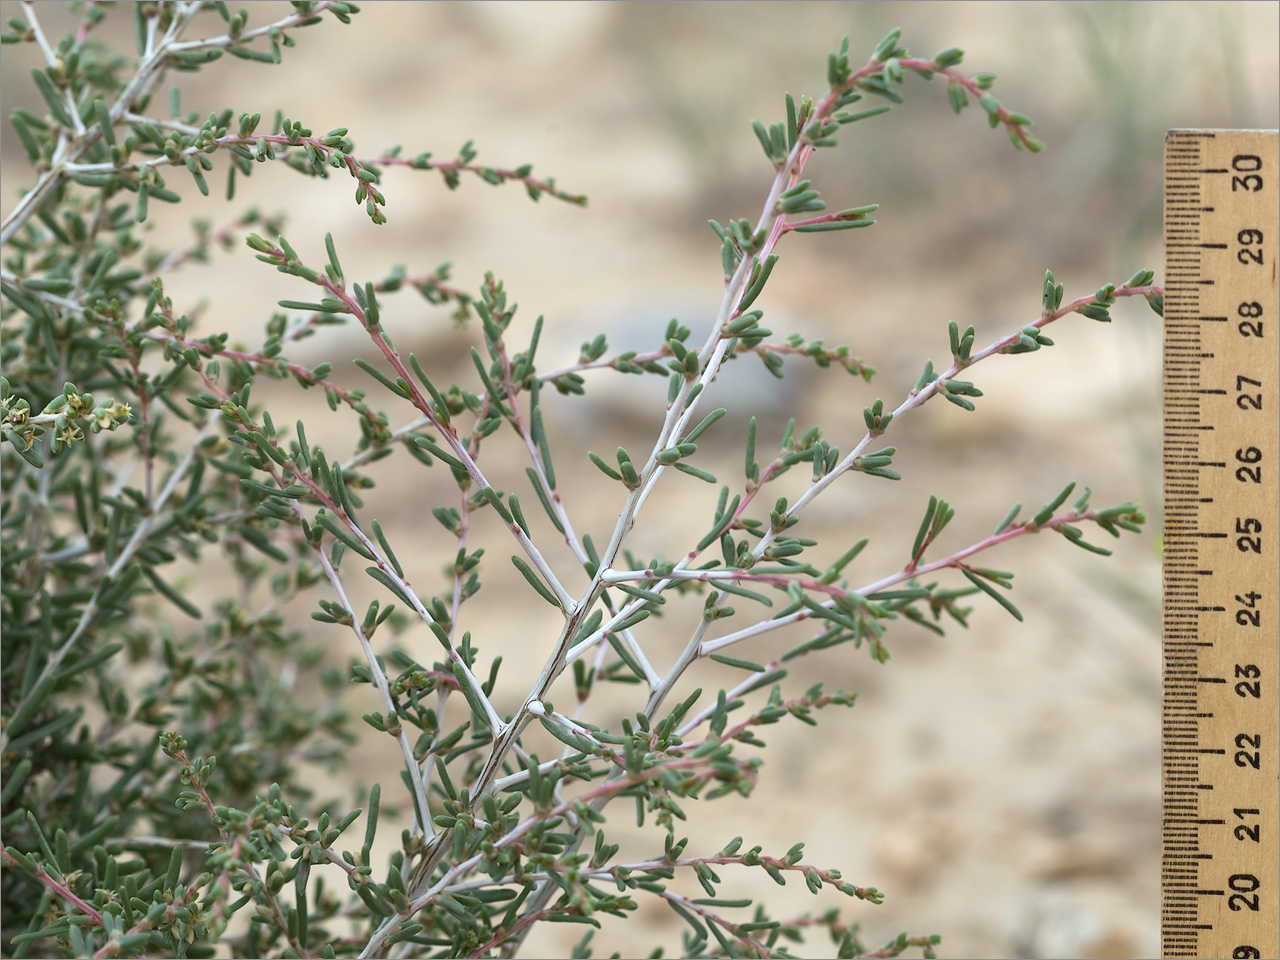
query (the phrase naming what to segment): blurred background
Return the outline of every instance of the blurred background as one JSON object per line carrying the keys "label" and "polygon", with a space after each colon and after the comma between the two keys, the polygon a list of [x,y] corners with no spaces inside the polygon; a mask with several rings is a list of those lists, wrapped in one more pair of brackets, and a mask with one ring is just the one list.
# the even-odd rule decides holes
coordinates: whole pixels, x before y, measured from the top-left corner
{"label": "blurred background", "polygon": [[[195,75],[176,75],[183,110],[284,113],[319,132],[345,125],[363,157],[395,144],[444,159],[473,138],[481,161],[509,168],[525,162],[591,202],[584,210],[469,179],[450,193],[435,174],[390,169],[383,181],[389,223],[372,227],[344,178],[312,182],[276,164],[239,183],[234,211],[221,202],[221,158],[206,201],[179,172],[169,178],[187,202],[147,225],[157,249],[186,244],[195,216],[221,226],[247,205],[285,218],[285,234],[308,262],[320,262],[331,230],[348,278],[377,279],[402,263],[413,276],[450,260],[455,285],[471,291],[492,270],[522,306],[508,341],[519,345],[542,313],[541,368],[573,362],[583,341],[606,332],[613,350],[654,348],[674,315],[702,341],[723,289],[717,241],[706,219],[757,218],[772,175],[748,124],[782,119],[784,92],[822,94],[827,54],[847,33],[856,64],[892,26],[915,56],[962,46],[966,72],[993,71],[1002,103],[1033,118],[1045,154],[1018,153],[975,107],[954,117],[942,85],[908,77],[905,107],[844,129],[838,150],[819,152],[808,172],[833,209],[880,202],[874,229],[788,238],[762,306],[770,329],[847,345],[880,372],[872,384],[791,359],[779,384],[752,358],[732,363],[708,403],[731,411],[706,437],[696,462],[735,482],[747,417],[760,417],[762,450],[777,442],[790,415],[846,450],[861,437],[862,408],[877,396],[896,406],[929,358],[947,358],[947,321],[976,325],[981,345],[1038,316],[1046,267],[1077,297],[1149,265],[1161,276],[1161,167],[1164,130],[1179,127],[1277,127],[1279,3],[366,3],[352,24],[302,29],[280,68],[224,59]],[[977,601],[970,628],[938,638],[908,624],[891,629],[887,666],[845,646],[797,664],[783,691],[793,697],[818,679],[861,695],[854,710],[823,712],[816,731],[793,722],[769,728],[757,795],[690,808],[691,851],[712,852],[738,833],[778,854],[803,839],[811,861],[886,892],[883,906],[840,903],[873,945],[905,931],[943,934],[942,957],[1155,957],[1159,928],[1160,321],[1142,301],[1118,304],[1110,327],[1075,316],[1052,328],[1053,350],[987,362],[973,372],[985,395],[974,414],[932,403],[892,428],[902,483],[852,476],[815,504],[796,533],[820,531],[831,559],[862,535],[873,543],[849,572],[857,584],[900,568],[930,493],[951,501],[958,514],[938,550],[950,552],[986,535],[1015,500],[1035,509],[1073,479],[1092,487],[1099,506],[1134,498],[1150,511],[1148,532],[1116,543],[1113,558],[1095,558],[1058,539],[1026,538],[989,557],[989,566],[1018,572],[1013,598],[1027,618],[1021,626],[992,604]],[[583,398],[546,397],[546,411],[562,493],[578,530],[605,541],[622,498],[586,461],[586,450],[646,450],[661,420],[661,383],[596,372]],[[277,299],[310,296],[238,245],[165,281],[177,307],[255,347]],[[455,550],[425,509],[450,497],[448,479],[398,456],[375,467],[370,511],[391,529],[420,594],[443,588],[440,569]],[[499,561],[463,617],[486,659],[501,652],[513,699],[542,661],[558,622]],[[410,292],[385,299],[382,314],[393,337],[442,379],[472,380],[467,352],[479,337]],[[635,552],[680,557],[714,505],[715,489],[672,473],[642,515]],[[354,423],[294,389],[259,390],[281,423],[306,414],[309,436],[335,456],[351,449]],[[680,921],[665,908],[646,903],[638,924],[605,923],[596,952],[679,951]],[[725,888],[767,897],[782,917],[839,903],[746,875]],[[28,79],[37,51],[4,47],[3,112],[39,103]],[[309,363],[371,354],[359,331],[338,329],[302,344],[294,359]],[[397,780],[395,752],[380,738],[358,751],[350,783]],[[5,212],[31,177],[7,123],[0,141]],[[674,615],[643,637],[660,669],[680,650],[690,618]],[[518,447],[494,438],[487,463],[531,504]],[[548,930],[529,955],[565,954],[582,932]],[[759,661],[774,656],[784,641],[772,635],[730,652]],[[36,5],[51,36],[73,22],[62,5]],[[102,30],[131,52],[131,20],[120,11]],[[286,3],[253,3],[251,27],[287,14]],[[713,690],[735,675],[713,663],[691,678]],[[398,641],[429,660],[435,642],[413,629]],[[372,383],[341,361],[335,375],[353,387]],[[366,686],[349,694],[352,712],[371,710]],[[567,549],[547,554],[574,585]],[[499,560],[511,551],[500,535],[487,540]],[[381,398],[396,426],[413,418]],[[621,692],[609,712],[635,709]],[[335,660],[352,655],[334,632]],[[215,17],[190,35],[222,31]]]}

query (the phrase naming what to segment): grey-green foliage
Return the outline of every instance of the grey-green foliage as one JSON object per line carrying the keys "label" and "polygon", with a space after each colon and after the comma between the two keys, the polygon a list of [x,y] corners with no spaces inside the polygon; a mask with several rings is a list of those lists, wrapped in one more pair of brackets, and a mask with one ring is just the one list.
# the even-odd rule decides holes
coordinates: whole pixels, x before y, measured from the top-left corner
{"label": "grey-green foliage", "polygon": [[[952,322],[947,369],[929,363],[904,399],[865,408],[866,435],[843,440],[792,425],[768,452],[749,425],[741,478],[722,483],[697,458],[699,440],[724,416],[704,396],[725,359],[753,354],[777,377],[791,355],[870,380],[874,370],[847,350],[796,334],[775,340],[760,306],[785,234],[871,227],[874,203],[830,212],[804,171],[807,158],[901,101],[907,75],[944,80],[957,113],[972,99],[1017,147],[1040,151],[1026,119],[994,99],[990,74],[962,75],[960,50],[914,59],[891,32],[862,67],[850,61],[847,39],[829,58],[824,95],[784,99],[784,120],[753,125],[774,179],[759,219],[714,223],[727,292],[712,325],[672,322],[652,351],[612,353],[603,335],[583,344],[578,363],[549,372],[538,365],[544,322],[518,323],[502,281],[487,275],[468,293],[450,285],[446,267],[414,277],[398,267],[379,281],[347,277],[331,236],[325,262],[306,263],[271,220],[233,210],[220,238],[243,231],[256,258],[295,279],[298,296],[270,307],[258,347],[232,350],[226,332],[200,330],[165,292],[164,275],[214,242],[206,226],[188,251],[148,252],[137,225],[224,176],[227,201],[258,163],[283,162],[306,176],[348,176],[373,223],[384,222],[383,176],[394,166],[438,171],[451,190],[466,176],[585,204],[525,167],[483,167],[468,142],[453,160],[360,155],[344,128],[317,136],[299,122],[234,113],[159,119],[148,108],[168,71],[192,71],[225,54],[275,64],[305,26],[358,13],[351,2],[295,2],[289,17],[257,27],[219,2],[79,7],[87,41],[47,39],[30,4],[2,40],[39,46],[47,65],[32,76],[46,109],[10,117],[35,176],[3,225],[3,776],[4,955],[510,956],[536,921],[598,925],[598,914],[630,916],[644,897],[661,899],[686,922],[682,956],[786,956],[817,929],[833,939],[818,952],[853,958],[869,951],[835,907],[803,920],[774,918],[767,905],[721,896],[721,876],[744,868],[877,904],[882,893],[805,860],[802,845],[771,853],[736,838],[719,848],[680,835],[686,804],[752,791],[763,727],[854,701],[847,692],[792,688],[786,664],[799,656],[846,656],[862,645],[883,662],[886,626],[902,617],[939,632],[942,615],[966,624],[964,599],[984,594],[1020,618],[1008,595],[1012,574],[974,565],[973,556],[1006,540],[1047,530],[1091,551],[1082,524],[1116,535],[1144,522],[1132,503],[1096,510],[1070,486],[1024,521],[1015,506],[985,541],[929,559],[954,510],[932,497],[903,568],[859,587],[844,575],[867,541],[835,546],[839,559],[822,564],[800,521],[805,506],[848,471],[894,481],[896,447],[870,444],[934,395],[971,412],[982,390],[959,374],[987,357],[1050,347],[1042,328],[1072,312],[1105,322],[1118,297],[1141,295],[1160,307],[1150,271],[1069,302],[1049,273],[1040,317],[982,349]],[[590,374],[601,369],[667,379],[667,402],[650,452],[555,451],[560,472],[593,464],[625,500],[613,532],[599,542],[578,533],[559,494],[541,393],[583,394]],[[471,638],[465,611],[491,561],[468,537],[479,524],[511,534],[511,563],[564,624],[540,649],[546,665],[535,680],[501,675],[501,638]],[[390,456],[447,477],[453,492],[416,534],[456,545],[456,560],[434,596],[413,589],[376,512],[367,465]],[[411,288],[474,328],[473,380],[437,383],[419,358],[396,349],[380,303]],[[633,556],[626,539],[657,482],[721,484],[716,508],[673,561]],[[298,763],[340,765],[357,732],[336,697],[353,680],[367,692],[364,723],[393,741],[402,763],[356,803],[327,795]],[[252,395],[258,379],[291,381],[350,417],[352,440],[341,459],[309,442],[305,422],[279,423]],[[288,357],[298,339],[355,320],[384,362],[299,364]],[[177,590],[171,564],[222,561],[260,607]],[[528,453],[528,491],[498,491],[484,471],[485,438],[515,430]],[[645,630],[673,603],[699,604],[698,625],[674,664],[655,664]],[[605,835],[611,800],[625,797],[656,833],[649,858],[626,862]],[[592,724],[581,717],[596,688],[618,682],[646,690],[644,710]],[[707,657],[742,672],[734,686],[669,702],[675,683]],[[808,621],[811,634],[761,664],[728,652],[738,640]],[[138,50],[126,56],[99,45],[90,31],[107,15],[134,17]],[[410,820],[387,859],[373,854],[385,790]],[[811,476],[801,497],[766,496],[765,487],[796,467]],[[207,8],[224,17],[225,35],[189,40],[191,19]],[[873,953],[930,952],[938,937],[901,934]],[[578,594],[551,555],[566,546],[591,583]],[[343,587],[367,576],[384,594],[360,612]],[[313,598],[313,633],[280,612],[300,594]],[[542,509],[562,542],[533,543],[529,513]],[[294,692],[299,671],[319,674],[319,704]],[[563,675],[578,702],[558,711],[548,694]],[[679,872],[695,878],[705,896],[690,897],[667,884]],[[325,648],[352,656],[345,672],[325,664]],[[591,928],[574,955],[591,955]]]}

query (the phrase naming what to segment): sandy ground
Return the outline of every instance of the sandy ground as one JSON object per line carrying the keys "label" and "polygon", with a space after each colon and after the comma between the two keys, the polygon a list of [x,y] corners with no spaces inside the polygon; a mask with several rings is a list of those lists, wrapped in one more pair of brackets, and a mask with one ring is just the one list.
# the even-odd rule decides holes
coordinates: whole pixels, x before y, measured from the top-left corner
{"label": "sandy ground", "polygon": [[[373,3],[346,29],[334,23],[299,33],[282,69],[222,62],[184,85],[183,109],[284,112],[319,131],[347,125],[361,153],[395,144],[444,156],[474,137],[483,162],[512,166],[525,162],[592,200],[585,211],[472,182],[449,194],[434,175],[391,172],[385,179],[389,224],[373,228],[352,201],[350,183],[307,181],[283,169],[261,168],[237,198],[288,215],[287,234],[306,257],[321,260],[323,232],[333,231],[348,277],[377,278],[398,262],[415,274],[452,260],[457,284],[472,289],[492,269],[522,306],[517,331],[544,313],[543,364],[571,362],[581,342],[604,330],[616,349],[652,347],[672,315],[702,334],[721,292],[718,250],[706,218],[757,217],[771,175],[748,121],[780,119],[783,91],[820,93],[826,54],[847,32],[858,59],[897,23],[914,54],[961,45],[968,69],[998,73],[997,96],[1036,120],[1047,154],[1019,155],[975,113],[952,117],[943,90],[910,78],[905,108],[855,127],[811,172],[832,205],[883,204],[872,231],[790,238],[762,306],[771,329],[845,344],[881,370],[872,386],[791,360],[785,386],[746,360],[717,386],[731,415],[709,435],[699,463],[736,478],[746,416],[761,417],[761,445],[776,441],[791,414],[847,450],[861,435],[861,408],[875,397],[902,398],[926,358],[947,356],[946,321],[975,325],[982,343],[1038,316],[1042,271],[1051,266],[1072,297],[1160,262],[1160,157],[1166,127],[1277,126],[1277,3],[475,4]],[[1015,571],[1022,626],[990,603],[978,603],[971,628],[940,639],[908,625],[891,631],[887,666],[845,647],[798,664],[785,686],[792,696],[818,680],[860,693],[855,709],[823,713],[816,731],[795,722],[771,727],[757,794],[690,808],[691,849],[711,853],[739,832],[777,854],[802,839],[813,861],[887,893],[884,905],[842,904],[873,944],[905,931],[943,934],[941,957],[1140,957],[1158,954],[1160,321],[1141,303],[1120,305],[1110,328],[1079,318],[1054,329],[1055,349],[991,362],[973,371],[986,396],[974,415],[934,403],[894,428],[902,483],[851,477],[815,506],[798,532],[819,531],[832,558],[857,537],[873,538],[851,577],[866,582],[900,566],[930,493],[957,506],[944,549],[981,539],[1017,499],[1034,509],[1072,479],[1093,487],[1096,504],[1138,499],[1152,514],[1151,528],[1100,559],[1056,539],[1019,542],[991,558],[992,566]],[[586,399],[546,401],[561,488],[578,529],[605,540],[620,497],[586,462],[586,449],[645,448],[661,419],[654,385],[603,373],[590,379]],[[252,346],[275,300],[305,293],[239,248],[169,282],[177,304],[209,300],[203,330],[231,328]],[[503,653],[511,691],[540,665],[557,623],[501,562],[465,615],[485,658]],[[448,486],[395,460],[379,471],[371,509],[393,532],[422,593],[433,589],[451,550],[426,510]],[[711,488],[677,477],[647,507],[636,552],[680,555],[714,503]],[[382,309],[394,338],[442,372],[464,357],[475,336],[409,294]],[[597,954],[678,951],[680,921],[662,906],[646,905],[637,924],[610,923],[596,938]],[[768,897],[780,916],[825,909],[839,900],[743,875],[726,888]],[[290,392],[272,402],[309,418],[308,433],[335,452],[346,447],[349,422]],[[395,755],[379,740],[352,753],[352,781],[397,781]],[[303,363],[369,352],[356,331],[338,332],[298,353]],[[177,243],[190,217],[227,215],[183,183],[191,202],[154,235],[158,245]],[[678,617],[646,635],[655,664],[668,663],[682,643]],[[3,139],[5,209],[24,175],[9,130]],[[518,449],[494,443],[490,462],[523,493]],[[530,940],[530,955],[566,954],[579,929]],[[5,114],[28,66],[5,47]],[[733,673],[714,664],[692,679],[714,689]],[[434,642],[417,630],[400,641],[429,659]],[[766,659],[781,641],[764,638],[740,653]],[[355,713],[374,708],[362,686],[349,699]],[[569,552],[551,547],[550,560],[569,572]],[[253,23],[284,5],[255,3]],[[606,711],[635,709],[624,692]],[[340,363],[340,375],[355,386],[360,373]]]}

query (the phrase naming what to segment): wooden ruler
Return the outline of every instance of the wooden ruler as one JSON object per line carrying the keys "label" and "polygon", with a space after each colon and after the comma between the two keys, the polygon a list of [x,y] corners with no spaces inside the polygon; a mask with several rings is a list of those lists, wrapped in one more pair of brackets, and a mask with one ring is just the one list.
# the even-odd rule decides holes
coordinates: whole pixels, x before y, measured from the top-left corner
{"label": "wooden ruler", "polygon": [[1280,958],[1280,810],[1277,805],[1280,740],[1280,437],[1280,298],[1277,293],[1277,252],[1280,248],[1280,161],[1276,131],[1170,130],[1165,148],[1164,475],[1162,954],[1170,958]]}

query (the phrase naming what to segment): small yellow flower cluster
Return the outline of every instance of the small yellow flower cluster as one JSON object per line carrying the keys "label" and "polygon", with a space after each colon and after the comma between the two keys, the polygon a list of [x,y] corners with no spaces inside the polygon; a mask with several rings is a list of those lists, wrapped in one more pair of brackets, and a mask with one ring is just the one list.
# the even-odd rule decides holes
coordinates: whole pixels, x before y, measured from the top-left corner
{"label": "small yellow flower cluster", "polygon": [[73,384],[66,384],[63,392],[48,403],[40,414],[32,414],[28,401],[10,393],[9,382],[5,378],[0,385],[0,407],[3,411],[3,436],[11,442],[23,441],[22,452],[30,451],[38,438],[44,434],[46,427],[51,427],[54,435],[53,452],[85,437],[80,424],[87,423],[91,434],[113,429],[132,418],[131,405],[108,398],[95,404],[91,394],[80,394]]}

